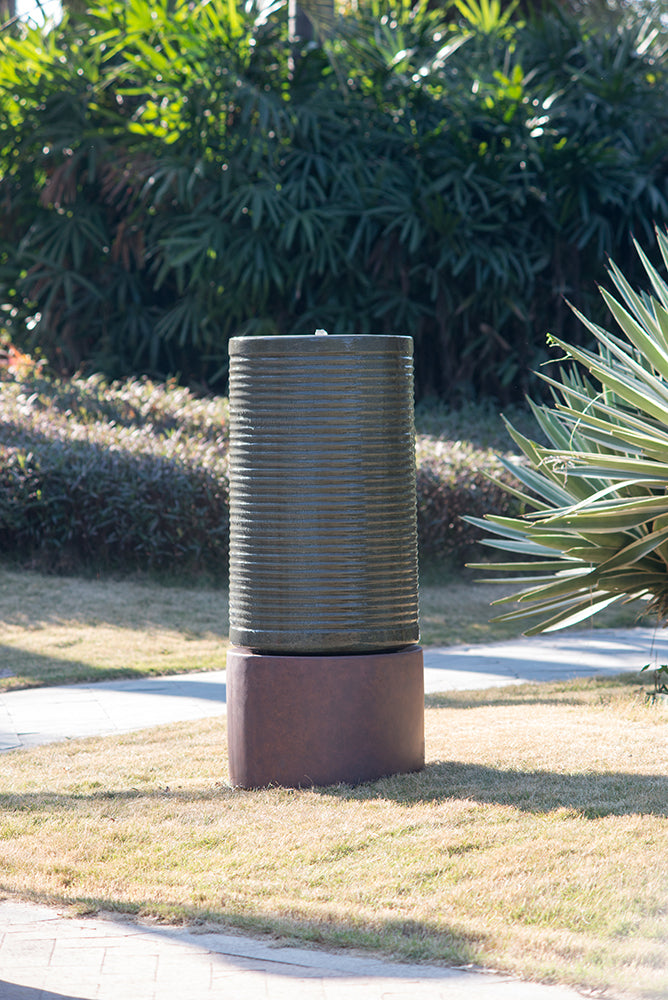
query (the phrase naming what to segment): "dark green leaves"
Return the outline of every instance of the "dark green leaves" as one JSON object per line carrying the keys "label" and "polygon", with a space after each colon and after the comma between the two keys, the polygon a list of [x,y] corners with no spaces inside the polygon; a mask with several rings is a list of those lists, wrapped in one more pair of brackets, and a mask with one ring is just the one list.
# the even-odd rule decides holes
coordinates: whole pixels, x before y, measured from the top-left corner
{"label": "dark green leaves", "polygon": [[[41,351],[63,370],[87,365],[115,376],[138,370],[224,387],[227,339],[241,332],[363,331],[412,334],[416,341],[417,395],[463,396],[488,393],[503,401],[520,398],[545,358],[544,330],[577,347],[584,335],[564,303],[564,294],[596,322],[589,290],[603,277],[605,254],[612,254],[633,284],[628,232],[644,233],[668,212],[668,119],[664,57],[638,28],[591,32],[582,19],[542,12],[526,23],[496,0],[466,0],[445,10],[421,0],[376,0],[324,19],[316,0],[311,5],[320,39],[297,48],[288,36],[287,5],[225,0],[97,1],[47,32],[23,29],[0,37],[0,293],[14,342]],[[641,329],[651,318],[628,284],[618,289],[639,351],[651,349]],[[655,350],[668,356],[668,301],[658,301],[650,323],[663,334]],[[629,384],[620,373],[614,390],[635,406],[636,375]]]}

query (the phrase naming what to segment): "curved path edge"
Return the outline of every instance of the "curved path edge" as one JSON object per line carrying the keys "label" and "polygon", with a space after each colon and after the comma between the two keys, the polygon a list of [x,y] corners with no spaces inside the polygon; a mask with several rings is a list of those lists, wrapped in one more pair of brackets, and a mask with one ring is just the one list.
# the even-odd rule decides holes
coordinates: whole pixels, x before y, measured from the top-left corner
{"label": "curved path edge", "polygon": [[314,948],[288,947],[207,927],[179,928],[145,924],[116,916],[68,917],[62,911],[41,905],[6,899],[0,902],[0,1000],[217,1000],[432,1000],[581,1000],[582,994],[569,988],[520,981],[513,977],[472,969],[408,964],[343,952],[326,952]]}

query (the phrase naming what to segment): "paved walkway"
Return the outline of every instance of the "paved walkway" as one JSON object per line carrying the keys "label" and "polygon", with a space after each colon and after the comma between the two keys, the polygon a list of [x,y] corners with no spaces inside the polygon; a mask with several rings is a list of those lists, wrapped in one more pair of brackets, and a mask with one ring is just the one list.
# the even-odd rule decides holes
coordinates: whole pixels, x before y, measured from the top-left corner
{"label": "paved walkway", "polygon": [[567,988],[521,982],[511,977],[465,969],[393,963],[350,953],[330,953],[314,949],[279,947],[240,935],[215,933],[210,929],[189,930],[141,924],[116,918],[64,918],[48,907],[6,901],[0,903],[0,1000],[499,1000],[582,1000],[581,994]]}
{"label": "paved walkway", "polygon": [[[73,918],[55,909],[10,899],[0,900],[0,1000],[284,1000],[575,1000],[582,995],[568,988],[520,982],[512,978],[478,970],[406,965],[357,955],[291,947],[273,947],[271,943],[207,928],[184,929],[137,923],[115,917]],[[0,750],[8,751],[66,739],[125,732],[164,723],[219,715],[225,711],[225,673],[214,672],[153,679],[19,691],[0,695]],[[425,687],[428,692],[489,687],[640,669],[647,662],[668,662],[668,637],[648,629],[605,630],[487,645],[425,650]]]}

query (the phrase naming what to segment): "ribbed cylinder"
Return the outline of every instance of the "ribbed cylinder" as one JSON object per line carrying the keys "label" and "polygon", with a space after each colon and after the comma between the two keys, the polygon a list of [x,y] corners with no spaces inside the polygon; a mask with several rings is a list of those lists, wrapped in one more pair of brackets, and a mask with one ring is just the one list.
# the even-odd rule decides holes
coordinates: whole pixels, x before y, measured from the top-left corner
{"label": "ribbed cylinder", "polygon": [[325,336],[240,337],[230,340],[230,642],[265,653],[352,653],[398,649],[418,640],[417,565],[412,338],[375,335]]}

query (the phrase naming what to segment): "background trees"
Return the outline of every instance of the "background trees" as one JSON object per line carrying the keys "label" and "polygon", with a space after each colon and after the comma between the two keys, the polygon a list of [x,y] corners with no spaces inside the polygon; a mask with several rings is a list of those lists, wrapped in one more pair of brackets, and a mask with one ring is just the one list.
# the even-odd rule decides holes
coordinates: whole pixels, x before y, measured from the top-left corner
{"label": "background trees", "polygon": [[340,15],[336,33],[302,46],[295,60],[285,5],[238,7],[232,0],[97,3],[46,33],[27,28],[0,39],[0,297],[6,328],[19,347],[42,350],[63,372],[85,365],[112,375],[149,372],[225,389],[227,338],[238,333],[349,332],[399,332],[416,337],[419,394],[491,394],[503,400],[524,394],[532,371],[546,359],[546,331],[577,342],[582,334],[563,302],[564,294],[596,318],[596,288],[610,253],[633,281],[632,233],[642,240],[668,217],[668,145],[665,59],[649,29],[637,23],[590,30],[582,19],[556,7],[523,17],[489,3],[466,0],[447,10],[376,0]]}

